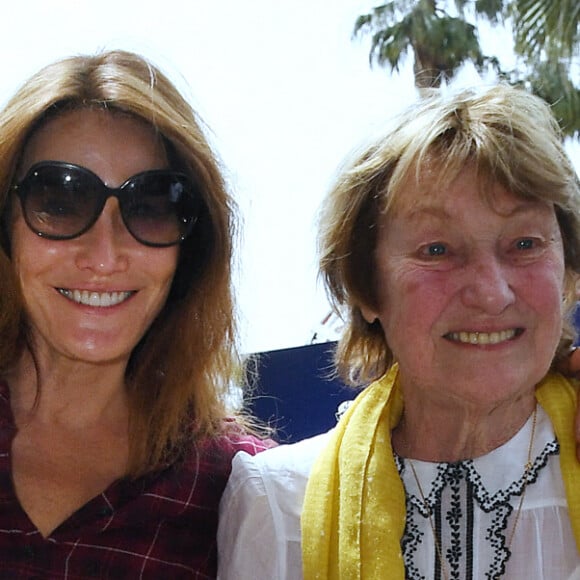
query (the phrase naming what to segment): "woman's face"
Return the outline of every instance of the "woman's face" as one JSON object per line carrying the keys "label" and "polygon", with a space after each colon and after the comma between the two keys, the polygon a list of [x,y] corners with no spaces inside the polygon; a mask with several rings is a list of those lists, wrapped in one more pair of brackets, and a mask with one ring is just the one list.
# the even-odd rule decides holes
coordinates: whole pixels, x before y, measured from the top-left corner
{"label": "woman's face", "polygon": [[376,253],[377,307],[361,309],[367,321],[380,320],[387,342],[400,366],[402,388],[432,398],[454,399],[479,405],[493,405],[531,391],[549,368],[561,335],[565,268],[562,239],[553,207],[547,204],[519,199],[496,184],[493,209],[479,196],[474,169],[465,169],[445,191],[420,193],[409,187],[401,193],[401,203],[396,211],[380,223]]}
{"label": "woman's face", "polygon": [[[12,260],[21,285],[28,318],[39,355],[94,363],[125,362],[165,303],[178,260],[178,246],[159,248],[145,246],[133,238],[123,223],[116,198],[110,197],[97,221],[89,231],[72,240],[54,241],[39,237],[29,229],[24,220],[19,201],[14,204],[16,209],[12,229]],[[79,110],[65,113],[47,122],[32,136],[24,152],[19,177],[23,176],[33,164],[47,160],[73,163],[90,169],[110,187],[118,187],[130,177],[142,171],[166,168],[168,164],[164,149],[150,127],[133,118],[97,110]]]}

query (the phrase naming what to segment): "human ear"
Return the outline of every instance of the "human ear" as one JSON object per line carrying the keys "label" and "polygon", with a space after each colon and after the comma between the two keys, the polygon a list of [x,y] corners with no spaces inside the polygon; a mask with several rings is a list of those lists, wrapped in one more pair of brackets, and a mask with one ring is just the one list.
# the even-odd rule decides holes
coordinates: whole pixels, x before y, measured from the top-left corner
{"label": "human ear", "polygon": [[376,322],[379,318],[377,311],[373,307],[366,305],[358,305],[362,316],[368,324],[372,324]]}

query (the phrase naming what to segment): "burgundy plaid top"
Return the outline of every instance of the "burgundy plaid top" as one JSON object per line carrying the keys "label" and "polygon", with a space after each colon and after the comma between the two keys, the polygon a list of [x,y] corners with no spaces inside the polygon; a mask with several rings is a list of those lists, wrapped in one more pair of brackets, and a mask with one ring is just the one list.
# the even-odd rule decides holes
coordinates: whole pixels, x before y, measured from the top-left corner
{"label": "burgundy plaid top", "polygon": [[0,578],[19,579],[140,579],[171,580],[186,578],[215,578],[217,573],[216,538],[219,502],[229,474],[233,455],[241,449],[253,455],[269,445],[249,436],[239,436],[234,440],[222,438],[191,450],[184,462],[152,475],[133,481],[119,480],[90,501],[64,522],[45,539],[28,518],[19,503],[12,485],[10,448],[15,431],[7,385],[0,381]]}

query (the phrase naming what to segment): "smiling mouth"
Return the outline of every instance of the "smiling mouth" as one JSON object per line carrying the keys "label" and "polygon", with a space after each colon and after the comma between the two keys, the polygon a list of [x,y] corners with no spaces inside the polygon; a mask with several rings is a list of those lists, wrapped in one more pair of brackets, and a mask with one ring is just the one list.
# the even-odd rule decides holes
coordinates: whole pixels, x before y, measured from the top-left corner
{"label": "smiling mouth", "polygon": [[59,293],[69,300],[79,304],[95,307],[109,307],[117,305],[125,301],[136,292],[132,291],[100,292],[95,292],[84,290],[74,290],[62,288],[58,288]]}
{"label": "smiling mouth", "polygon": [[514,328],[495,332],[473,332],[469,331],[451,332],[444,335],[445,338],[453,342],[475,345],[494,345],[512,340],[523,333],[523,328]]}

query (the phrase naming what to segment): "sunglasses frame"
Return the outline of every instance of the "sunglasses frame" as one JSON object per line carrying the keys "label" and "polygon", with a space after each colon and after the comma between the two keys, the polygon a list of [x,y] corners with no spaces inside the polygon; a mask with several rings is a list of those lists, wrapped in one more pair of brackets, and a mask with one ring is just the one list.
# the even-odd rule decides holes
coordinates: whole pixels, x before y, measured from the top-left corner
{"label": "sunglasses frame", "polygon": [[[142,244],[151,247],[167,247],[180,244],[189,236],[200,215],[203,204],[202,200],[190,178],[184,173],[166,169],[157,169],[140,172],[128,178],[117,188],[107,186],[99,176],[88,168],[76,164],[59,161],[43,161],[32,165],[23,178],[12,187],[20,201],[24,218],[29,229],[42,238],[59,241],[71,240],[81,236],[92,228],[101,215],[107,201],[111,197],[117,198],[121,215],[124,225],[133,238]],[[83,228],[77,233],[64,235],[48,234],[38,230],[31,222],[27,213],[26,200],[30,193],[30,182],[38,171],[48,167],[61,170],[63,174],[68,170],[78,174],[82,174],[89,177],[91,181],[98,185],[97,210],[95,214]],[[126,210],[125,200],[133,195],[126,189],[137,180],[149,175],[165,175],[173,177],[177,182],[181,182],[184,186],[183,194],[189,199],[191,207],[191,216],[182,219],[185,226],[178,239],[174,241],[160,243],[147,241],[136,235],[132,230],[125,215]]]}

